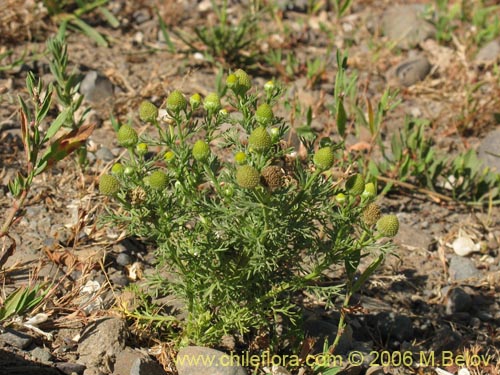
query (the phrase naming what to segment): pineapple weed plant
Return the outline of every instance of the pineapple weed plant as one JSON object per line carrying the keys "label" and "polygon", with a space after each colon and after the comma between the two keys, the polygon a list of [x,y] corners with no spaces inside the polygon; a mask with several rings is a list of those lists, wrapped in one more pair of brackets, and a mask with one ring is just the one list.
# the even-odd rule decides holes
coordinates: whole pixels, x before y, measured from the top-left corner
{"label": "pineapple weed plant", "polygon": [[[395,215],[381,215],[380,207],[375,203],[376,189],[372,182],[366,183],[361,175],[356,174],[338,182],[329,172],[335,164],[334,151],[341,147],[324,141],[316,152],[311,148],[306,161],[296,157],[281,139],[288,130],[286,124],[273,114],[273,106],[279,99],[282,90],[270,80],[260,92],[253,89],[250,78],[242,69],[227,76],[225,97],[210,92],[203,100],[198,93],[187,99],[180,91],[174,91],[166,98],[167,121],[158,121],[158,108],[146,100],[139,107],[139,119],[156,128],[155,137],[139,136],[131,125],[122,125],[117,132],[118,143],[128,149],[128,156],[112,167],[110,174],[102,175],[99,184],[100,193],[114,197],[120,208],[109,212],[108,221],[127,229],[129,234],[153,241],[156,246],[157,274],[148,280],[148,292],[153,297],[172,295],[184,302],[187,315],[183,321],[164,315],[149,302],[151,298],[141,298],[145,305],[130,315],[144,322],[159,322],[182,346],[191,343],[210,345],[219,343],[223,335],[234,334],[249,338],[253,334],[266,334],[276,345],[278,322],[292,329],[300,320],[300,295],[304,292],[331,303],[336,295],[345,294],[344,305],[382,261],[392,243],[385,238],[396,235],[399,224]],[[324,272],[338,266],[345,267],[346,282],[344,286],[333,285]],[[361,258],[370,255],[371,262],[362,272],[358,268]],[[345,323],[341,318],[339,337]]]}

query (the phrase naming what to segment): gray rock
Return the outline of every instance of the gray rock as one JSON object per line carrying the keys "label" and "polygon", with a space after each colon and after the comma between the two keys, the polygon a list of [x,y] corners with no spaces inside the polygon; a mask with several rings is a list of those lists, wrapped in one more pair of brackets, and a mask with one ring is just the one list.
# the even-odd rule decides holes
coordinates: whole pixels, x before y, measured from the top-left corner
{"label": "gray rock", "polygon": [[151,16],[148,10],[146,9],[140,9],[136,11],[135,11],[132,16],[136,24],[141,24],[151,19]]}
{"label": "gray rock", "polygon": [[493,315],[486,311],[482,311],[482,310],[477,313],[477,316],[481,321],[486,322],[493,320]]}
{"label": "gray rock", "polygon": [[164,375],[166,374],[161,365],[150,358],[149,355],[141,351],[127,347],[116,356],[116,361],[114,366],[113,375]]}
{"label": "gray rock", "polygon": [[465,292],[462,288],[458,287],[452,289],[449,293],[447,297],[446,306],[446,313],[449,315],[460,312],[467,312],[471,309],[472,305],[472,299],[470,295]]}
{"label": "gray rock", "polygon": [[424,8],[420,5],[414,4],[410,5],[394,6],[385,11],[382,17],[382,30],[384,34],[400,48],[405,49],[409,49],[426,40],[426,39],[434,37],[436,32],[435,27],[423,18]]}
{"label": "gray rock", "polygon": [[395,242],[409,249],[418,249],[429,250],[432,242],[432,238],[423,231],[417,229],[415,225],[410,225],[400,222],[400,225],[398,233],[395,238]]}
{"label": "gray rock", "polygon": [[500,129],[496,129],[487,134],[481,143],[478,149],[478,157],[483,163],[483,165],[488,167],[500,174]]}
{"label": "gray rock", "polygon": [[457,255],[453,255],[451,258],[448,271],[451,281],[458,281],[467,279],[472,278],[480,278],[480,272],[475,266],[471,259],[463,257]]}
{"label": "gray rock", "polygon": [[376,329],[383,339],[389,339],[387,338],[395,339],[401,342],[406,340],[407,341],[412,339],[414,333],[412,321],[409,317],[402,315],[397,315],[392,312],[381,312],[375,317],[376,321]]}
{"label": "gray rock", "polygon": [[101,102],[109,99],[113,96],[113,92],[114,88],[112,83],[106,76],[102,75],[96,71],[89,71],[85,76],[82,81],[80,85],[80,93],[85,96],[85,99],[90,102]]}
{"label": "gray rock", "polygon": [[125,341],[128,336],[128,332],[126,324],[123,320],[115,318],[105,318],[90,324],[85,328],[81,336],[78,347],[79,363],[86,365],[89,368],[107,368],[115,361],[116,355],[125,348]]}
{"label": "gray rock", "polygon": [[122,252],[117,255],[116,260],[117,264],[121,266],[125,266],[129,265],[133,263],[133,259],[132,258],[129,254],[125,252]]}
{"label": "gray rock", "polygon": [[57,369],[49,367],[42,367],[34,365],[23,365],[19,366],[18,365],[14,366],[7,366],[0,368],[0,375],[60,375],[60,373]]}
{"label": "gray rock", "polygon": [[429,73],[431,69],[431,65],[425,56],[418,56],[420,57],[412,58],[408,59],[402,62],[393,69],[394,70],[389,73],[394,75],[400,84],[406,87],[408,87],[420,81],[424,80]]}
{"label": "gray rock", "polygon": [[500,39],[496,39],[488,43],[481,48],[478,52],[475,58],[475,62],[479,64],[492,64],[500,59]]}
{"label": "gray rock", "polygon": [[130,369],[130,375],[166,375],[166,373],[161,365],[150,358],[139,358],[135,360]]}
{"label": "gray rock", "polygon": [[277,0],[276,5],[283,10],[288,11],[292,11],[305,13],[308,9],[309,3],[307,0]]}
{"label": "gray rock", "polygon": [[[190,346],[181,349],[177,356],[176,365],[179,375],[197,375],[201,374],[220,375],[248,375],[244,368],[237,364],[239,358],[233,358],[222,352],[214,349],[196,346]],[[212,362],[212,364],[202,364],[203,359]],[[198,364],[194,363],[196,360]]]}
{"label": "gray rock", "polygon": [[48,364],[46,363],[51,363],[52,357],[52,356],[49,350],[45,348],[35,347],[34,349],[30,351],[30,354],[33,360],[43,363]]}
{"label": "gray rock", "polygon": [[111,282],[115,285],[120,286],[124,286],[122,287],[129,285],[130,282],[128,278],[120,272],[118,271],[116,272],[115,272],[109,277]]}
{"label": "gray rock", "polygon": [[106,147],[100,147],[95,153],[96,158],[105,162],[109,162],[115,159],[115,155]]}
{"label": "gray rock", "polygon": [[437,330],[433,337],[431,349],[437,353],[444,351],[453,351],[457,349],[461,344],[462,340],[462,336],[457,331],[453,330],[447,326]]}
{"label": "gray rock", "polygon": [[86,368],[84,365],[74,363],[60,362],[61,363],[56,363],[55,366],[58,370],[65,374],[70,375],[75,375],[73,374],[81,375],[83,374]]}
{"label": "gray rock", "polygon": [[32,337],[24,333],[14,330],[10,328],[5,328],[5,332],[0,335],[0,346],[7,345],[21,349],[26,349],[32,342]]}

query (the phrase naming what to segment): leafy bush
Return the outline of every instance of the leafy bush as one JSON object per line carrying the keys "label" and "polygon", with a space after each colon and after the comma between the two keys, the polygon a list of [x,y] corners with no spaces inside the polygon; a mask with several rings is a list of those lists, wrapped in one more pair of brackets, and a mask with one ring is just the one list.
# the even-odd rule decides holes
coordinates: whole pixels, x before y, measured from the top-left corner
{"label": "leafy bush", "polygon": [[[139,136],[129,124],[117,131],[120,143],[127,148],[129,157],[113,167],[112,173],[101,176],[100,191],[116,200],[120,207],[109,215],[110,222],[126,227],[129,234],[145,238],[156,243],[157,275],[149,280],[149,291],[153,297],[172,295],[183,301],[187,314],[186,320],[160,319],[160,309],[142,306],[131,316],[147,321],[161,321],[173,329],[181,343],[216,344],[224,334],[253,334],[271,333],[279,320],[292,328],[300,318],[300,295],[306,291],[330,303],[342,292],[349,298],[376,269],[391,246],[389,241],[378,241],[384,237],[392,237],[398,230],[398,221],[395,215],[380,216],[380,211],[373,207],[375,196],[373,183],[365,184],[362,176],[346,176],[346,181],[334,179],[329,171],[335,163],[333,150],[340,147],[324,141],[316,153],[310,147],[307,159],[298,158],[282,139],[288,129],[287,125],[272,112],[282,90],[270,81],[261,92],[252,88],[250,77],[240,69],[227,77],[228,96],[222,97],[209,93],[202,102],[197,93],[188,100],[178,91],[173,91],[165,101],[169,119],[162,121],[157,118],[158,112],[150,102],[144,102],[139,110],[140,117],[156,128],[157,137]],[[336,285],[325,275],[327,270],[345,269],[345,285]],[[361,258],[370,255],[372,262],[361,274],[358,269]]]}

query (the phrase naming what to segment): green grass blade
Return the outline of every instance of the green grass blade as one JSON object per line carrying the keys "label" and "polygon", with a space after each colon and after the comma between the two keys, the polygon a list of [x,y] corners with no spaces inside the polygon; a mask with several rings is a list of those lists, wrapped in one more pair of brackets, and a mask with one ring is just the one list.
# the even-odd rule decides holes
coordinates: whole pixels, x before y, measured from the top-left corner
{"label": "green grass blade", "polygon": [[80,19],[76,18],[75,18],[70,21],[72,25],[79,29],[85,34],[96,42],[96,44],[102,47],[108,47],[108,43],[104,37],[96,30],[86,23]]}

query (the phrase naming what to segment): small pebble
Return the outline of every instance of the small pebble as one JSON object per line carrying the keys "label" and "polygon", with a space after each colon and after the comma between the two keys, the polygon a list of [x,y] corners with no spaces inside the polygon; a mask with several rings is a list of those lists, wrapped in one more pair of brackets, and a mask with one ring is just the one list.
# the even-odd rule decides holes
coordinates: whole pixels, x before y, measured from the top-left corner
{"label": "small pebble", "polygon": [[431,69],[431,65],[427,58],[422,56],[415,58],[406,60],[400,63],[395,69],[395,74],[400,84],[406,87],[411,86],[420,81],[424,80],[429,73]]}
{"label": "small pebble", "polygon": [[7,345],[15,347],[23,350],[27,348],[32,342],[32,337],[26,334],[9,328],[5,328],[5,332],[0,335],[0,346]]}
{"label": "small pebble", "polygon": [[105,162],[109,162],[115,159],[115,155],[106,147],[100,147],[95,153],[96,158]]}

